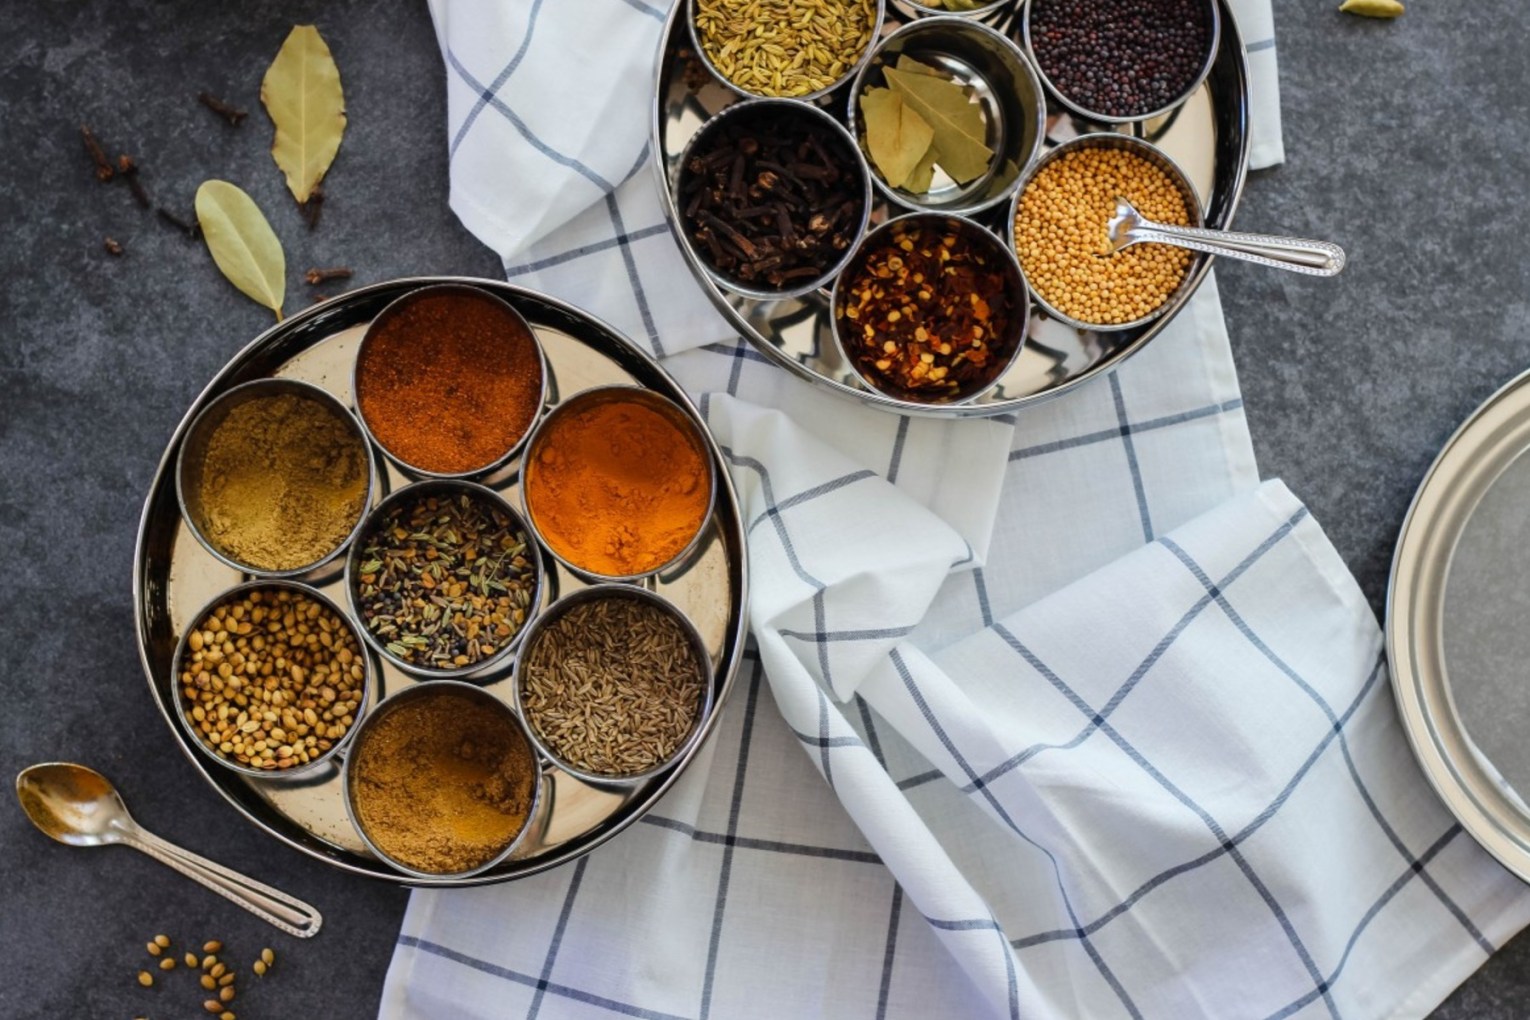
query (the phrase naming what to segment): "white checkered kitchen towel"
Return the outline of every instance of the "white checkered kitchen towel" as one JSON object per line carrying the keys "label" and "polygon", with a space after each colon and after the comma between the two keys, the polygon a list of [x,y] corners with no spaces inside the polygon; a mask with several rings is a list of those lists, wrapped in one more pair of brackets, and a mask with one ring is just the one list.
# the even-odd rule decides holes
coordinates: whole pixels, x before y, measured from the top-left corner
{"label": "white checkered kitchen towel", "polygon": [[[731,460],[750,530],[755,644],[717,733],[687,775],[643,822],[575,865],[504,887],[413,895],[384,995],[383,1017],[481,1017],[1420,1016],[1530,918],[1530,897],[1453,823],[1422,782],[1395,722],[1375,619],[1316,523],[1280,482],[1259,484],[1213,280],[1150,349],[1102,380],[1012,420],[946,423],[902,419],[814,392],[740,343],[691,282],[660,215],[645,143],[652,54],[665,12],[647,0],[584,0],[576,4],[436,0],[432,6],[448,70],[453,209],[505,259],[509,278],[579,303],[649,343],[697,398]],[[1255,72],[1256,163],[1281,159],[1269,0],[1234,0]]]}

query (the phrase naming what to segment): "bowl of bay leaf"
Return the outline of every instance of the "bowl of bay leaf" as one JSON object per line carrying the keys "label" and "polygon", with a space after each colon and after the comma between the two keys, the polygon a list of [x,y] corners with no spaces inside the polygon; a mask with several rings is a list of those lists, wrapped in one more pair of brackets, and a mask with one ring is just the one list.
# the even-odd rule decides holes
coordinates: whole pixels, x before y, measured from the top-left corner
{"label": "bowl of bay leaf", "polygon": [[915,20],[883,39],[853,83],[848,114],[850,130],[865,155],[876,187],[891,201],[907,209],[969,215],[1002,204],[1012,196],[1029,164],[1036,158],[1043,144],[1045,112],[1042,84],[1017,44],[983,24],[963,17],[943,16]]}

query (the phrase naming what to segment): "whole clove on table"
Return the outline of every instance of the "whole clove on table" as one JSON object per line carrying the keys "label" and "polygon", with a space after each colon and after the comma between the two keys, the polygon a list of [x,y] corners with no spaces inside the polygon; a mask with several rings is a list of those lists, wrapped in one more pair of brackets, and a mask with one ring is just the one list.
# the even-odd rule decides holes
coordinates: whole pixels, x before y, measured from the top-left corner
{"label": "whole clove on table", "polygon": [[111,181],[115,175],[115,171],[104,150],[95,136],[88,126],[81,125],[80,129],[85,149],[95,165],[95,173],[99,182],[106,183]]}
{"label": "whole clove on table", "polygon": [[150,197],[138,177],[139,167],[132,156],[124,154],[118,156],[117,165],[117,170],[120,175],[127,183],[135,199],[140,206],[146,209],[152,206]]}
{"label": "whole clove on table", "polygon": [[205,91],[198,93],[198,100],[205,106],[223,118],[230,126],[238,127],[248,115],[247,111],[237,109],[231,105]]}
{"label": "whole clove on table", "polygon": [[865,214],[865,180],[849,144],[830,128],[792,110],[758,109],[721,120],[694,146],[681,173],[679,202],[685,229],[699,255],[727,279],[757,290],[792,291],[824,276],[843,259],[856,240]]}

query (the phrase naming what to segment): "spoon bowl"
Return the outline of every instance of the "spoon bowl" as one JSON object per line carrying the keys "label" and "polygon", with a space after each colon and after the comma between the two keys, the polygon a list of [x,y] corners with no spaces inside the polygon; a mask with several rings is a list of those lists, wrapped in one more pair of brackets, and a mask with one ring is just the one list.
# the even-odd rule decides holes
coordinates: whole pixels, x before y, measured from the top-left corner
{"label": "spoon bowl", "polygon": [[52,762],[30,766],[17,775],[16,783],[17,793],[24,811],[37,828],[56,841],[74,846],[98,846],[122,842],[124,826],[131,829],[133,822],[121,797],[106,777],[85,766],[62,762]]}
{"label": "spoon bowl", "polygon": [[313,937],[322,927],[322,916],[311,905],[167,842],[141,828],[131,817],[121,796],[107,777],[85,766],[65,761],[31,765],[16,776],[16,791],[23,810],[36,827],[51,838],[65,845],[91,847],[122,843],[135,848],[241,906],[275,926],[299,938]]}

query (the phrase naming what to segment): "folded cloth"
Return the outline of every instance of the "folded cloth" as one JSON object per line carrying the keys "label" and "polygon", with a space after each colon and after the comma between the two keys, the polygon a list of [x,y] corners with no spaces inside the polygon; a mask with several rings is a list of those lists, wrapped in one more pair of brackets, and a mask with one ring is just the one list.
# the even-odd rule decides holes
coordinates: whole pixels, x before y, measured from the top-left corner
{"label": "folded cloth", "polygon": [[[1106,378],[1006,421],[930,422],[880,413],[816,392],[741,344],[693,284],[660,214],[650,166],[616,180],[649,157],[622,124],[648,122],[650,60],[663,12],[641,0],[432,4],[450,78],[454,209],[505,258],[508,278],[586,306],[649,345],[694,396],[727,455],[750,532],[752,645],[715,736],[658,806],[619,838],[569,867],[499,887],[413,894],[383,998],[384,1017],[1187,1016],[1422,1015],[1530,917],[1523,889],[1461,832],[1424,785],[1396,725],[1374,617],[1315,522],[1280,483],[1259,484],[1213,279],[1157,341]],[[1253,66],[1255,161],[1280,158],[1269,0],[1233,0]],[[568,42],[595,20],[628,32],[620,59]],[[590,194],[588,169],[616,186]]]}

